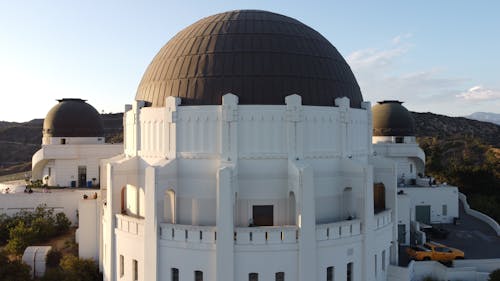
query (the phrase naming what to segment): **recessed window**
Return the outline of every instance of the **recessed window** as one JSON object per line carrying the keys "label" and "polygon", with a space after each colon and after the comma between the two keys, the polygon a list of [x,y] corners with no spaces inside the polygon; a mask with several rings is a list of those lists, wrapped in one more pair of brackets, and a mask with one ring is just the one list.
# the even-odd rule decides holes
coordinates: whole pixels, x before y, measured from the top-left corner
{"label": "recessed window", "polygon": [[195,271],[194,281],[203,281],[203,272],[201,271],[197,271],[199,270]]}
{"label": "recessed window", "polygon": [[353,279],[352,280],[353,268],[353,263],[351,262],[347,264],[347,276],[346,280],[348,281],[352,281]]}
{"label": "recessed window", "polygon": [[402,137],[396,137],[395,140],[396,143],[403,143],[404,142],[404,138]]}
{"label": "recessed window", "polygon": [[382,271],[385,271],[386,265],[386,252],[384,249],[382,252],[381,261],[382,267]]}
{"label": "recessed window", "polygon": [[136,281],[138,280],[138,261],[134,259],[132,263],[133,273],[133,280]]}
{"label": "recessed window", "polygon": [[442,214],[443,216],[447,216],[447,205],[442,205]]}
{"label": "recessed window", "polygon": [[258,281],[258,273],[249,273],[249,281]]}
{"label": "recessed window", "polygon": [[375,253],[374,258],[374,271],[376,277],[377,275],[378,267],[377,260],[377,256]]}
{"label": "recessed window", "polygon": [[124,256],[122,255],[120,255],[119,260],[119,267],[120,277],[123,277],[124,275]]}
{"label": "recessed window", "polygon": [[284,281],[285,279],[285,273],[283,272],[278,272],[276,273],[275,274],[275,281]]}
{"label": "recessed window", "polygon": [[326,280],[329,281],[333,281],[334,279],[334,267],[332,266],[328,267],[327,266],[326,276]]}
{"label": "recessed window", "polygon": [[254,205],[252,211],[253,209],[253,224],[256,226],[273,226],[273,205]]}
{"label": "recessed window", "polygon": [[179,281],[179,269],[175,268],[171,268],[171,280],[174,281]]}
{"label": "recessed window", "polygon": [[62,145],[66,144],[66,140],[67,139],[64,138],[60,139],[60,144],[64,144]]}

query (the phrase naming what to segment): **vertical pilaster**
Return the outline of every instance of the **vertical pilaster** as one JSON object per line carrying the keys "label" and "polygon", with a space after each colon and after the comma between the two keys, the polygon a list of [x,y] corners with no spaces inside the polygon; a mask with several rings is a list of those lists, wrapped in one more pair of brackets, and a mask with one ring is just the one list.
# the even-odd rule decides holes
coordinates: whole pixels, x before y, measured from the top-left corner
{"label": "vertical pilaster", "polygon": [[114,194],[113,189],[114,189],[113,180],[114,168],[109,162],[106,166],[106,178],[107,194],[106,198],[107,202],[105,215],[107,224],[106,230],[108,233],[109,237],[107,237],[108,247],[106,255],[105,268],[107,269],[104,273],[104,277],[106,281],[114,281],[116,272],[116,239],[114,231],[115,225],[114,211],[113,211],[115,203],[113,199]]}
{"label": "vertical pilaster", "polygon": [[341,139],[341,153],[342,159],[352,155],[351,152],[350,136],[351,132],[350,133],[349,122],[350,118],[349,113],[349,109],[350,101],[347,97],[335,98],[335,104],[339,109],[340,113]]}
{"label": "vertical pilaster", "polygon": [[309,165],[300,165],[298,168],[299,179],[298,188],[300,195],[300,217],[299,252],[299,281],[317,280],[317,270],[316,235],[315,203],[314,181],[313,170]]}
{"label": "vertical pilaster", "polygon": [[144,101],[135,101],[133,105],[132,106],[132,111],[134,115],[134,132],[133,130],[134,137],[134,141],[133,148],[134,154],[131,156],[137,156],[139,151],[141,148],[141,131],[140,118],[140,114],[141,108],[145,105]]}
{"label": "vertical pilaster", "polygon": [[362,255],[363,263],[362,263],[364,267],[362,271],[363,273],[362,280],[374,280],[373,272],[375,271],[374,264],[374,253],[373,246],[375,242],[374,235],[374,213],[373,190],[373,165],[369,165],[363,168],[364,180],[364,197],[363,195],[364,204],[362,220],[362,226],[364,234],[364,239],[362,247],[363,254]]}
{"label": "vertical pilaster", "polygon": [[366,138],[367,138],[366,144],[368,148],[368,155],[373,155],[373,140],[372,142],[373,128],[372,113],[371,106],[371,102],[365,101],[361,103],[361,108],[366,110],[367,120],[367,134]]}
{"label": "vertical pilaster", "polygon": [[157,269],[159,268],[158,259],[158,216],[156,198],[161,198],[156,195],[156,172],[155,167],[147,167],[145,171],[145,202],[149,202],[145,206],[145,222],[144,241],[145,245],[144,250],[144,280],[158,280]]}
{"label": "vertical pilaster", "polygon": [[217,177],[217,189],[216,193],[217,199],[216,222],[217,227],[216,246],[216,281],[234,281],[234,230],[233,211],[233,206],[232,169],[229,167],[223,167],[218,170]]}
{"label": "vertical pilaster", "polygon": [[303,159],[304,155],[303,146],[303,114],[302,109],[301,96],[294,94],[295,95],[290,95],[285,98],[286,107],[287,135],[288,156],[289,160],[294,161],[298,159]]}
{"label": "vertical pilaster", "polygon": [[168,145],[164,145],[164,150],[163,152],[167,159],[175,159],[177,150],[176,145],[177,147],[177,132],[176,128],[177,118],[177,113],[178,107],[181,103],[181,99],[177,97],[168,96],[165,101],[165,111],[164,134],[165,134],[164,139],[167,144]]}
{"label": "vertical pilaster", "polygon": [[221,161],[231,161],[236,162],[238,155],[238,146],[237,148],[238,141],[237,137],[238,131],[238,126],[237,128],[238,120],[238,96],[231,94],[225,94],[222,99],[221,138]]}

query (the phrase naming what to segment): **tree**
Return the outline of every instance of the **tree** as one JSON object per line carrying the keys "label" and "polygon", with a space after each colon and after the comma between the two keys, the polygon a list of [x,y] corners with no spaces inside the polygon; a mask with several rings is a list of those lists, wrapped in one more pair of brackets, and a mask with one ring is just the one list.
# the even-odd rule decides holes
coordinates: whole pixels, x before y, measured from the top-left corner
{"label": "tree", "polygon": [[61,212],[57,213],[55,218],[56,224],[56,231],[58,234],[62,234],[67,232],[69,229],[71,225],[71,221],[67,218],[65,214]]}
{"label": "tree", "polygon": [[500,269],[496,269],[496,270],[492,272],[489,274],[489,278],[488,281],[500,281]]}
{"label": "tree", "polygon": [[99,268],[95,262],[91,259],[82,259],[72,255],[67,255],[62,258],[60,262],[60,266],[57,268],[51,268],[47,271],[45,275],[40,281],[102,281],[102,276],[99,271]]}
{"label": "tree", "polygon": [[2,250],[0,253],[0,280],[15,281],[27,281],[31,280],[30,267],[18,260],[10,261],[5,253]]}
{"label": "tree", "polygon": [[10,229],[9,240],[5,248],[8,252],[12,254],[17,256],[21,256],[26,248],[34,242],[36,238],[36,232],[34,232],[32,227],[28,227],[23,221],[19,221],[15,227]]}

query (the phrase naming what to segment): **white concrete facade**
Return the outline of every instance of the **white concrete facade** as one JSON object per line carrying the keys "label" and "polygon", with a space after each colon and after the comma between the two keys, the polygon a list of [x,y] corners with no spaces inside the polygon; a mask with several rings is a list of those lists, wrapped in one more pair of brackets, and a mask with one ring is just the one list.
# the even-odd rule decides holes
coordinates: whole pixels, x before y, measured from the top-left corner
{"label": "white concrete facade", "polygon": [[71,137],[65,138],[44,136],[42,147],[32,156],[32,180],[42,180],[43,183],[50,186],[73,187],[94,187],[100,185],[100,177],[99,170],[100,160],[114,156],[123,152],[123,144],[108,144],[104,143],[104,137]]}
{"label": "white concrete facade", "polygon": [[[303,106],[299,95],[288,96],[282,105],[238,105],[238,96],[226,94],[220,106],[182,106],[179,98],[167,97],[165,108],[144,107],[144,103],[138,101],[125,112],[124,154],[107,160],[101,187],[103,197],[102,236],[99,257],[105,280],[173,280],[251,280],[256,277],[261,280],[325,280],[329,274],[336,280],[387,280],[387,267],[397,262],[396,219],[396,187],[397,167],[393,162],[372,156],[371,105],[365,101],[360,108],[350,108],[348,98],[338,98],[332,106]],[[374,182],[385,185],[385,209],[374,215]],[[265,209],[267,213],[261,217],[257,214]]]}

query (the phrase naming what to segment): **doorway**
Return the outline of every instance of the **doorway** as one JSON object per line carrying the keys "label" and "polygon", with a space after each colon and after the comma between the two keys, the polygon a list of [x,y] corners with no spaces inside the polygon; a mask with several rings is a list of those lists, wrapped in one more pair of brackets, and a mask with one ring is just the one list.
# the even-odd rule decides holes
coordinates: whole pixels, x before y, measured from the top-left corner
{"label": "doorway", "polygon": [[431,206],[429,205],[421,205],[415,207],[415,217],[416,221],[426,224],[430,224],[430,213]]}
{"label": "doorway", "polygon": [[87,178],[87,171],[86,166],[78,166],[78,186],[80,187],[84,187],[86,186]]}
{"label": "doorway", "polygon": [[273,226],[273,205],[254,205],[252,210],[253,212],[253,222],[255,226]]}

